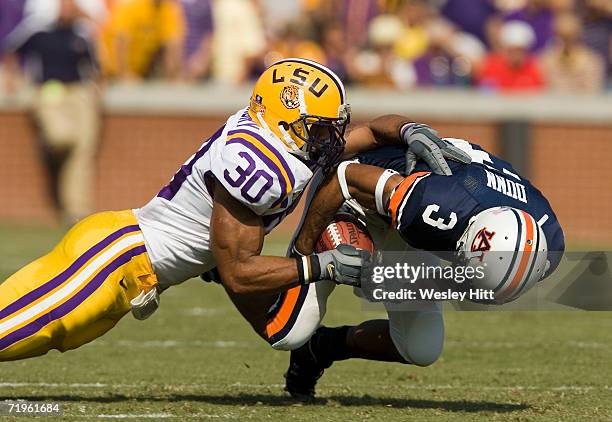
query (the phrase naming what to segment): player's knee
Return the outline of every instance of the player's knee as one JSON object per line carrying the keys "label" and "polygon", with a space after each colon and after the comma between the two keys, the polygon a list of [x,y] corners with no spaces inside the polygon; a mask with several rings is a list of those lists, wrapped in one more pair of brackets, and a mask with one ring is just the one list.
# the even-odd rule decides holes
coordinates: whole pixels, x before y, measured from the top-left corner
{"label": "player's knee", "polygon": [[273,343],[270,345],[276,350],[290,351],[297,349],[306,343],[314,333],[315,329],[310,332],[302,332],[294,334],[292,333]]}
{"label": "player's knee", "polygon": [[416,365],[422,367],[430,366],[437,361],[441,354],[442,348],[434,347],[430,345],[408,344],[395,344],[397,350],[402,357],[407,363]]}
{"label": "player's knee", "polygon": [[301,313],[298,319],[289,330],[284,330],[270,337],[269,341],[272,347],[276,350],[281,350],[288,351],[297,349],[306,343],[318,328],[321,322],[321,318],[317,310],[309,315],[304,312]]}
{"label": "player's knee", "polygon": [[402,358],[408,363],[423,367],[428,366],[436,362],[442,353],[444,340],[444,326],[442,317],[440,313],[436,312],[399,313],[391,313],[390,333],[392,341]]}

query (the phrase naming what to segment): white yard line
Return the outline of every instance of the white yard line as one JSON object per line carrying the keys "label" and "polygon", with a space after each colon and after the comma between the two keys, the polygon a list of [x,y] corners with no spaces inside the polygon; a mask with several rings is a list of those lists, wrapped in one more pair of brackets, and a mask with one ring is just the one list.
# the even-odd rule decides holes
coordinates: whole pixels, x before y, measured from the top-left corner
{"label": "white yard line", "polygon": [[[381,389],[399,388],[403,389],[444,390],[483,390],[506,391],[525,390],[548,391],[575,391],[584,392],[601,390],[602,391],[612,391],[612,386],[608,385],[600,386],[575,386],[571,385],[549,386],[524,385],[502,386],[464,385],[438,384],[396,384],[392,386],[385,384],[369,384],[370,387]],[[81,388],[101,389],[110,388],[140,388],[151,387],[151,384],[116,384],[94,383],[53,383],[1,382],[0,388],[28,388],[35,387],[60,389]],[[165,389],[193,389],[227,391],[230,388],[238,388],[258,390],[259,389],[279,389],[284,387],[284,384],[251,384],[236,383],[224,385],[192,384],[164,384]],[[325,384],[325,388],[341,388],[346,387],[346,384]]]}
{"label": "white yard line", "polygon": [[212,348],[243,348],[250,347],[254,344],[253,342],[231,341],[225,341],[221,340],[217,341],[205,341],[195,340],[187,341],[166,339],[168,340],[145,340],[141,341],[129,340],[121,340],[112,342],[103,340],[97,340],[91,343],[88,347],[123,347],[146,348],[166,348],[189,347]]}
{"label": "white yard line", "polygon": [[87,415],[65,415],[65,416],[85,418],[89,419],[93,418],[104,419],[169,419],[173,418],[178,419],[195,419],[199,420],[204,419],[245,419],[244,415],[218,414],[197,413],[189,415],[178,415],[167,413],[151,413],[137,414],[124,413],[120,414],[109,414]]}

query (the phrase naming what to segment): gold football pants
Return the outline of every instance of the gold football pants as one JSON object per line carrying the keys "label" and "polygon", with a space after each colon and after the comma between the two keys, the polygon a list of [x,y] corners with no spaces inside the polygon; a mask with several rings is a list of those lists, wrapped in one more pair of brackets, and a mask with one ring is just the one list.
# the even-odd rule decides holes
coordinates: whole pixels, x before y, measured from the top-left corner
{"label": "gold football pants", "polygon": [[57,349],[63,352],[80,346],[97,338],[113,327],[130,309],[130,301],[142,291],[149,291],[156,286],[157,280],[154,274],[144,244],[144,239],[131,210],[118,212],[104,212],[88,217],[73,227],[52,251],[21,269],[0,285],[0,361],[22,359],[46,354],[50,349]]}

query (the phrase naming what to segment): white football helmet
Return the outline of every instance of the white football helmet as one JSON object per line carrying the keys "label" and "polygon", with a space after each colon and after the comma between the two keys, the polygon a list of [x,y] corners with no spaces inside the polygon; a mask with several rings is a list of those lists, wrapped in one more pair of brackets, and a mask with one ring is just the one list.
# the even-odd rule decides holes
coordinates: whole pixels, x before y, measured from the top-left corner
{"label": "white football helmet", "polygon": [[546,237],[542,229],[530,214],[521,210],[509,207],[496,207],[485,210],[471,218],[467,228],[457,244],[458,260],[463,265],[476,268],[480,267],[482,278],[474,277],[470,282],[472,288],[479,288],[494,291],[493,303],[502,304],[514,300],[527,291],[543,278],[548,266]]}

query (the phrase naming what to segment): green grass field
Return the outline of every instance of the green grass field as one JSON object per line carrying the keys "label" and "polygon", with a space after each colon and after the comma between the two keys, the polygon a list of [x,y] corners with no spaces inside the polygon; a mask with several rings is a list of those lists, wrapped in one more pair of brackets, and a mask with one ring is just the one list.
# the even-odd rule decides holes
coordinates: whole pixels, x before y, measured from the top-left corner
{"label": "green grass field", "polygon": [[[361,361],[348,361],[334,365],[320,381],[317,402],[311,406],[292,403],[282,389],[289,354],[274,351],[251,332],[247,324],[232,307],[220,287],[192,281],[164,292],[161,309],[149,320],[140,323],[128,315],[107,335],[77,350],[63,354],[52,352],[43,358],[0,364],[0,400],[61,401],[66,420],[93,420],[100,417],[136,420],[213,420],[236,419],[265,420],[437,420],[612,420],[612,320],[610,313],[564,312],[447,312],[446,317],[446,345],[441,360],[427,368]],[[62,235],[59,229],[26,228],[0,227],[0,279],[49,249]],[[326,323],[330,325],[354,323],[384,315],[376,312],[366,312],[349,289],[337,289],[330,302]],[[273,243],[271,250],[282,253],[282,244]]]}

